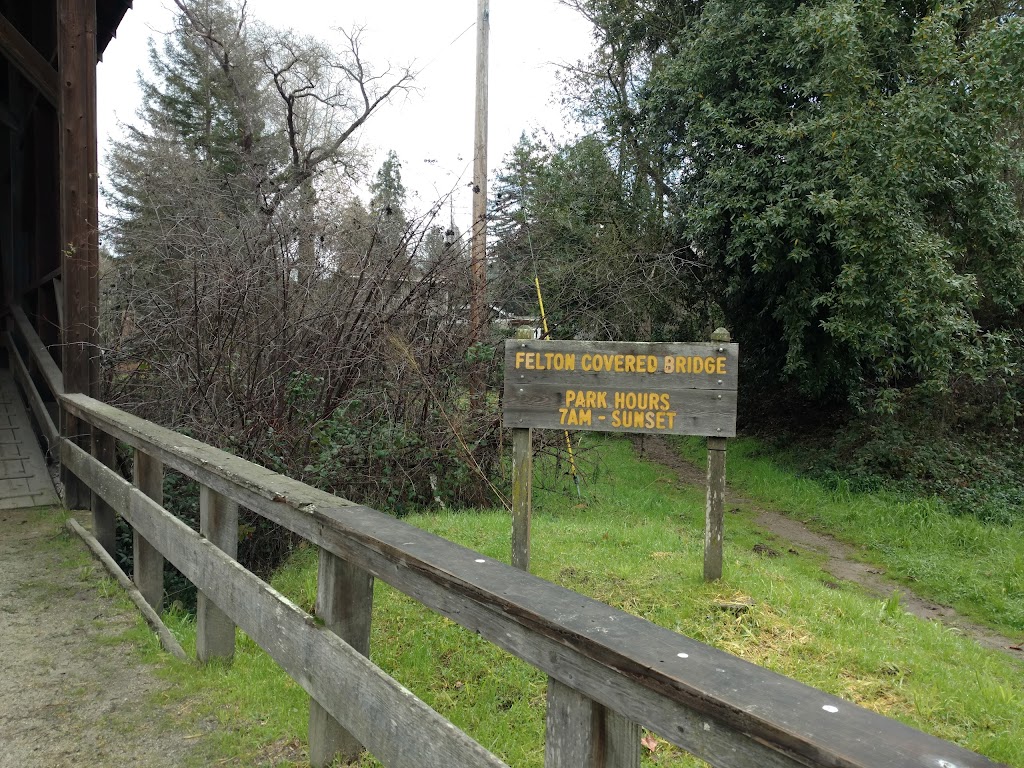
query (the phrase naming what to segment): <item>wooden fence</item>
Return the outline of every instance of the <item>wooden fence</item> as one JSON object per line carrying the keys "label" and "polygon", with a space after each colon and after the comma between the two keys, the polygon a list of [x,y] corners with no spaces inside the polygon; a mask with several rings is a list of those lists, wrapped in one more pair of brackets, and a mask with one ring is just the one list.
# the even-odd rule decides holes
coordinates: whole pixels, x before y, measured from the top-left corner
{"label": "wooden fence", "polygon": [[[61,393],[59,373],[23,314],[14,313],[19,339],[7,338],[14,369],[45,432],[54,425],[34,383],[47,387],[73,423],[91,425],[91,452],[78,440],[54,438],[65,467],[92,491],[96,537],[112,548],[115,513],[134,529],[135,581],[150,604],[160,608],[164,557],[199,589],[197,656],[202,660],[233,655],[236,624],[311,695],[310,748],[312,765],[326,765],[336,753],[351,756],[364,747],[390,767],[482,768],[506,765],[400,685],[367,659],[374,579],[379,579],[548,674],[545,768],[634,768],[639,765],[641,726],[719,768],[826,766],[833,768],[969,768],[995,765],[986,758],[425,532],[365,506],[353,504],[82,395]],[[298,534],[320,550],[316,620],[236,562],[237,509],[241,505]],[[196,532],[161,508],[162,468],[169,467],[201,484],[200,531]],[[135,451],[133,483],[113,470],[115,440]]]}

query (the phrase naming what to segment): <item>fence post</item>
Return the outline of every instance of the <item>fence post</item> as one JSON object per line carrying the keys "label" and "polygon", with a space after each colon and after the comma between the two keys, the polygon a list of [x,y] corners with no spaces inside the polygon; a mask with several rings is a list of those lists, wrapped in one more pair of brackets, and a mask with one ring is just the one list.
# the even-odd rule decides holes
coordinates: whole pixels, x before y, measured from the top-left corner
{"label": "fence post", "polygon": [[[231,659],[235,649],[235,625],[204,592],[199,591],[197,598],[197,624],[196,647],[197,657],[200,662],[206,662],[213,658]],[[238,528],[238,505],[205,485],[200,487],[200,533],[215,546],[233,558],[237,558]]]}
{"label": "fence post", "polygon": [[[91,496],[91,507],[93,515],[93,530],[94,536],[107,553],[113,557],[116,553],[116,511],[108,504],[93,490]],[[92,430],[92,455],[105,466],[116,470],[116,442],[113,436],[106,433],[94,426]]]}
{"label": "fence post", "polygon": [[640,768],[640,727],[620,715],[593,701],[577,691],[553,678],[548,679],[545,754],[544,768]]}
{"label": "fence post", "polygon": [[640,768],[641,760],[641,727],[614,711],[606,708],[602,707],[604,715],[605,768]]}
{"label": "fence post", "polygon": [[[133,579],[140,592],[153,609],[159,614],[162,610],[164,558],[161,553],[136,531],[133,530]],[[135,448],[133,466],[133,481],[136,487],[153,500],[162,506],[163,502],[163,467],[162,462]]]}
{"label": "fence post", "polygon": [[[374,579],[370,574],[321,548],[319,555],[317,596],[315,613],[327,627],[364,656],[369,655]],[[315,700],[310,699],[309,734],[310,765],[315,768],[331,765],[340,756],[346,763],[356,760],[364,747]]]}

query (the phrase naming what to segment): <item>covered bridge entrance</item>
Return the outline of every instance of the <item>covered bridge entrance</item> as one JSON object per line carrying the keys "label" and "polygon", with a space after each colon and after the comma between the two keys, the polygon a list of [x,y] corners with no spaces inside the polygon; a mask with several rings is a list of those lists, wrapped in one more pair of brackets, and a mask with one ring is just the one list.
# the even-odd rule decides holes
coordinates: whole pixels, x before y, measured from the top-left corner
{"label": "covered bridge entrance", "polygon": [[[98,376],[98,219],[96,65],[132,0],[0,0],[0,302],[8,331],[0,360],[0,508],[55,503],[56,498],[15,380],[29,378],[44,395],[30,406],[44,447],[55,446],[58,415],[55,392],[48,392],[36,370],[21,370],[6,352],[13,341],[9,331],[19,324],[30,326],[60,364],[60,380],[65,391],[96,395]],[[82,439],[87,433],[70,418],[58,425],[62,434]],[[78,483],[68,477],[68,503],[74,507],[82,501]]]}

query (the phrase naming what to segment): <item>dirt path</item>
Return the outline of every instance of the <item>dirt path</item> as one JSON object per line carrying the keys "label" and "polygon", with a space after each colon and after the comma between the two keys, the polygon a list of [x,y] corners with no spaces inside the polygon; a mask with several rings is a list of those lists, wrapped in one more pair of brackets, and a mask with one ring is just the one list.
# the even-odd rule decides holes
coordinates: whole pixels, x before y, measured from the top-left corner
{"label": "dirt path", "polygon": [[[900,594],[900,605],[909,613],[925,620],[937,620],[975,639],[980,645],[1005,652],[1018,659],[1024,660],[1024,651],[1020,644],[964,617],[951,608],[918,596],[906,587],[886,578],[883,571],[877,567],[858,561],[855,548],[828,535],[813,531],[804,524],[777,511],[767,509],[727,487],[726,496],[726,511],[741,508],[755,513],[755,524],[795,548],[824,556],[824,569],[837,579],[858,584],[874,595],[884,599],[896,592]],[[675,471],[682,483],[703,486],[707,483],[704,470],[686,461],[665,441],[656,437],[646,436],[642,443],[638,440],[635,444],[643,457],[661,464]]]}
{"label": "dirt path", "polygon": [[170,730],[168,714],[152,701],[167,685],[135,661],[120,636],[135,625],[135,614],[117,607],[113,599],[100,596],[96,583],[105,574],[83,547],[60,534],[53,511],[31,511],[0,511],[0,768],[56,768],[142,766],[149,768],[176,768],[185,764],[196,740]]}

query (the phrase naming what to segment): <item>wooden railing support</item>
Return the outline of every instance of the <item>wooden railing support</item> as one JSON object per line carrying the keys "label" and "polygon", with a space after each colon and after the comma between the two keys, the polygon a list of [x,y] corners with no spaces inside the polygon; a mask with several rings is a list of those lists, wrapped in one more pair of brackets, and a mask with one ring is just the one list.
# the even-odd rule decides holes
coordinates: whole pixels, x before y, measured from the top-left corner
{"label": "wooden railing support", "polygon": [[[204,663],[214,658],[232,659],[235,648],[235,625],[227,615],[216,606],[213,597],[200,590],[197,596],[197,624],[196,651],[198,660]],[[200,534],[232,558],[237,558],[238,530],[238,505],[207,487],[200,486]]]}
{"label": "wooden railing support", "polygon": [[[91,507],[93,515],[93,534],[105,551],[113,557],[116,553],[116,511],[93,489],[91,495]],[[92,455],[105,466],[116,470],[116,443],[115,438],[96,427],[92,428]]]}
{"label": "wooden railing support", "polygon": [[[91,500],[91,494],[88,487],[62,464],[60,470],[60,479],[64,489],[64,504],[69,509],[85,509],[89,507]],[[62,437],[85,449],[90,448],[89,424],[78,419],[61,408],[60,416],[61,432]]]}
{"label": "wooden railing support", "polygon": [[[639,739],[638,723],[718,768],[790,768],[833,764],[861,768],[993,767],[991,760],[621,611],[444,540],[374,510],[338,498],[76,393],[60,398],[69,411],[137,450],[136,485],[158,493],[163,463],[299,535],[324,550],[318,604],[325,627],[71,441],[62,442],[62,460],[199,588],[217,597],[219,607],[383,764],[400,768],[508,768],[502,762],[408,692],[365,657],[370,623],[372,575],[558,680],[549,686],[548,766],[635,768]],[[325,740],[315,734],[313,749],[322,765]]]}
{"label": "wooden railing support", "polygon": [[545,768],[640,768],[640,727],[554,678],[548,678],[545,760]]}
{"label": "wooden railing support", "polygon": [[[140,592],[153,609],[159,614],[162,610],[163,596],[163,584],[164,556],[134,529],[133,536],[133,579]],[[160,461],[137,449],[134,451],[133,474],[133,482],[137,488],[158,504],[163,505],[163,465]]]}
{"label": "wooden railing support", "polygon": [[603,708],[604,721],[605,768],[640,768],[641,760],[641,729],[640,725],[629,720],[613,710]]}
{"label": "wooden railing support", "polygon": [[[315,612],[328,628],[364,656],[368,657],[371,627],[374,578],[369,574],[322,548],[319,553],[317,598]],[[315,699],[310,699],[309,736],[310,765],[314,768],[329,766],[339,757],[346,762],[356,761],[363,749],[362,744],[331,716]]]}

